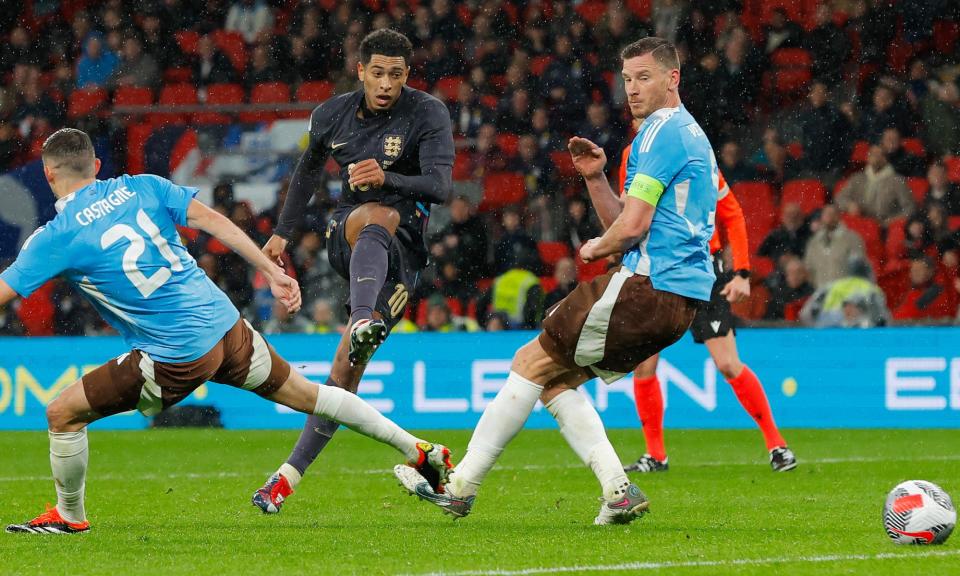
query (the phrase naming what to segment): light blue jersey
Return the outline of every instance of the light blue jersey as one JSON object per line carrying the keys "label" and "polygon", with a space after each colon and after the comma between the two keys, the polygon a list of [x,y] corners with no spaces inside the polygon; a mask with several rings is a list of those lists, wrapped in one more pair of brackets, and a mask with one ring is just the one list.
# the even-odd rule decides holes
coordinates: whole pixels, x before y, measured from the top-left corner
{"label": "light blue jersey", "polygon": [[54,276],[61,275],[81,291],[109,324],[123,336],[130,348],[144,351],[156,361],[174,363],[195,360],[210,350],[238,320],[239,313],[229,299],[201,270],[181,242],[175,225],[186,225],[188,206],[198,189],[178,186],[163,178],[151,175],[126,176],[95,182],[56,202],[58,215],[28,238],[15,262],[0,277],[24,298]]}
{"label": "light blue jersey", "polygon": [[718,190],[719,173],[710,142],[693,117],[682,106],[660,109],[646,118],[631,146],[625,182],[625,192],[655,206],[655,210],[647,238],[624,254],[623,265],[638,274],[649,276],[654,288],[705,301],[709,300],[715,278],[709,252],[709,241],[713,234]]}

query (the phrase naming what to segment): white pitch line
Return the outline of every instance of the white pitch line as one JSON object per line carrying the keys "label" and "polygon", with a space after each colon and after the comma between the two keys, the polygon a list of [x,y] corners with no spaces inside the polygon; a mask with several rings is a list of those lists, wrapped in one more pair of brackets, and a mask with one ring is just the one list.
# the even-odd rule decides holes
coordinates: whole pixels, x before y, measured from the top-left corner
{"label": "white pitch line", "polygon": [[520,576],[553,573],[600,572],[637,570],[654,570],[678,568],[717,567],[799,563],[825,563],[882,560],[911,559],[930,557],[947,557],[960,555],[960,550],[944,550],[912,554],[884,553],[869,555],[837,555],[786,557],[778,557],[747,559],[692,561],[642,562],[629,562],[620,564],[561,566],[506,570],[501,569],[422,573],[412,576]]}
{"label": "white pitch line", "polygon": [[[799,460],[800,465],[817,464],[867,463],[888,462],[960,461],[960,455],[945,455],[943,456],[892,457],[869,457],[803,458]],[[136,475],[117,475],[113,474],[95,475],[95,480],[145,480],[190,479],[239,478],[248,477],[250,473],[229,472],[199,472],[197,473],[151,473]],[[529,471],[579,469],[584,467],[580,464],[571,462],[563,464],[508,466],[497,466],[495,470],[508,471]],[[743,461],[712,461],[689,463],[689,468],[729,466],[762,466],[766,464],[761,460],[747,460]],[[391,473],[389,468],[355,470],[347,468],[321,468],[316,473],[329,472],[374,475]],[[24,476],[0,476],[0,483],[9,482],[50,480],[50,476],[22,475]],[[263,471],[264,478],[272,472]]]}

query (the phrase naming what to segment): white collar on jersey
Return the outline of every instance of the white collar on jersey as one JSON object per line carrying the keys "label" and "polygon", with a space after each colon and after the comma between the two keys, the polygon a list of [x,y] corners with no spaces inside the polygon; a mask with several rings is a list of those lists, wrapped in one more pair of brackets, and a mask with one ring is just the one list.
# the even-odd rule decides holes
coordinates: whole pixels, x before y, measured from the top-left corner
{"label": "white collar on jersey", "polygon": [[75,198],[76,192],[74,192],[66,196],[58,199],[55,203],[55,208],[58,213],[62,212],[65,208],[67,203],[71,201]]}
{"label": "white collar on jersey", "polygon": [[665,116],[669,116],[680,111],[680,106],[675,107],[667,107],[659,109],[650,114],[649,118],[654,118],[652,119],[660,118]]}

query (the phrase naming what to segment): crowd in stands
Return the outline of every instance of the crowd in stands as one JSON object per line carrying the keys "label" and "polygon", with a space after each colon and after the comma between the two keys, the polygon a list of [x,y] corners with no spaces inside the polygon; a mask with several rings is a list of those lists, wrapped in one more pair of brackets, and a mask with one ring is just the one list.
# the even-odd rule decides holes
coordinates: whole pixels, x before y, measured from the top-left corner
{"label": "crowd in stands", "polygon": [[[368,31],[389,26],[407,34],[415,48],[410,83],[447,101],[457,144],[455,196],[446,208],[450,219],[428,239],[432,261],[398,330],[492,330],[536,327],[545,310],[583,280],[603,271],[607,263],[585,264],[576,257],[578,245],[601,232],[564,145],[572,133],[592,139],[606,151],[612,182],[632,129],[619,76],[619,49],[639,37],[654,34],[676,42],[683,62],[681,98],[714,143],[719,165],[746,214],[754,270],[752,298],[735,309],[746,321],[784,321],[820,326],[872,326],[903,322],[953,323],[960,300],[960,46],[959,5],[943,0],[707,0],[566,1],[454,0],[106,0],[47,0],[0,12],[0,80],[0,172],[39,158],[39,143],[56,128],[70,124],[91,132],[121,173],[141,171],[143,138],[164,122],[186,122],[201,131],[208,124],[276,119],[269,111],[254,117],[163,115],[145,119],[110,113],[111,104],[149,104],[317,101],[355,88],[359,41]],[[346,285],[328,265],[324,248],[325,218],[335,202],[319,193],[287,258],[304,291],[304,311],[291,317],[272,304],[265,283],[225,247],[203,234],[184,234],[199,264],[266,333],[341,331]],[[89,334],[107,331],[84,300],[56,281],[34,298],[0,313],[0,334]],[[216,188],[213,204],[261,244],[270,236],[286,189],[282,185],[276,205],[258,215],[224,183]]]}

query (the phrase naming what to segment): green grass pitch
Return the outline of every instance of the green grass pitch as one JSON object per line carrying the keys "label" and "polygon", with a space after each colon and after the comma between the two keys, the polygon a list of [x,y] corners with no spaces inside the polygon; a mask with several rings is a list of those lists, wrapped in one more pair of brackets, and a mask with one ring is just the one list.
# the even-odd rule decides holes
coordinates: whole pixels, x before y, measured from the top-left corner
{"label": "green grass pitch", "polygon": [[[389,471],[399,456],[386,447],[348,431],[341,431],[278,516],[264,516],[250,504],[251,493],[287,455],[298,433],[294,431],[169,430],[136,432],[91,432],[87,508],[93,529],[86,535],[67,537],[0,534],[0,574],[263,574],[370,574],[393,573],[547,574],[556,572],[690,574],[960,574],[960,534],[939,547],[901,547],[887,540],[880,518],[885,495],[899,481],[918,478],[934,481],[960,500],[960,431],[898,431],[785,430],[801,466],[788,474],[772,474],[757,431],[667,431],[672,467],[668,473],[634,478],[651,498],[651,513],[631,526],[593,527],[599,489],[591,473],[581,464],[556,431],[523,431],[507,449],[498,467],[489,476],[471,516],[455,522],[435,508],[402,493]],[[0,433],[0,519],[4,524],[30,519],[56,498],[49,476],[46,434],[31,432]],[[639,431],[615,430],[609,434],[624,460],[638,456]],[[467,430],[424,433],[424,438],[449,444],[459,458],[469,437]]]}

